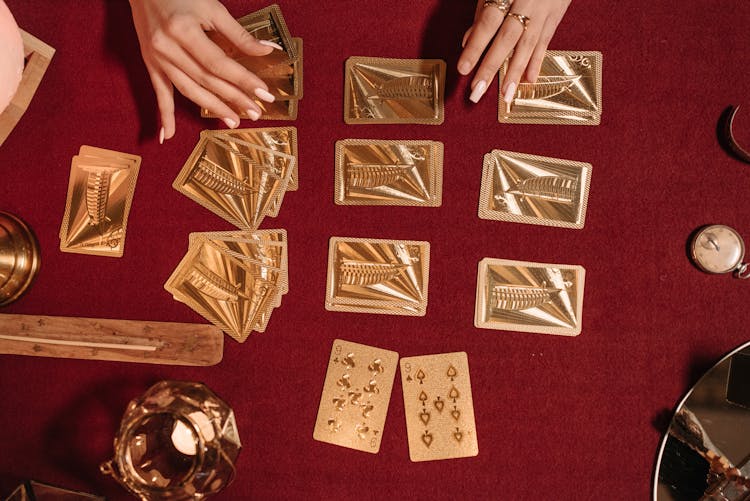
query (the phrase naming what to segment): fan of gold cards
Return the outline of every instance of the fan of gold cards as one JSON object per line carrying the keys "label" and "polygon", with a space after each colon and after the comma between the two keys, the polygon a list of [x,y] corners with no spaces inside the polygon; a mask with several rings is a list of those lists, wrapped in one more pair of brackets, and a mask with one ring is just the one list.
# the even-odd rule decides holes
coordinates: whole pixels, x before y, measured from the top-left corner
{"label": "fan of gold cards", "polygon": [[165,284],[165,289],[173,294],[174,299],[184,303],[239,342],[244,342],[252,331],[265,332],[273,309],[281,305],[281,296],[288,292],[287,238],[285,229],[270,230],[190,233],[189,250]]}

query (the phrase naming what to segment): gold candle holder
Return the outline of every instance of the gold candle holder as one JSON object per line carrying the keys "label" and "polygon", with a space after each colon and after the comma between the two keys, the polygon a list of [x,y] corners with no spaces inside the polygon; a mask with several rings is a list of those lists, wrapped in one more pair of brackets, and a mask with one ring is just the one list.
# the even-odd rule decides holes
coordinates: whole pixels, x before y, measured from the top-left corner
{"label": "gold candle holder", "polygon": [[31,285],[38,271],[40,263],[40,251],[38,243],[31,229],[17,217],[5,212],[0,211],[0,307],[8,305],[18,299]]}

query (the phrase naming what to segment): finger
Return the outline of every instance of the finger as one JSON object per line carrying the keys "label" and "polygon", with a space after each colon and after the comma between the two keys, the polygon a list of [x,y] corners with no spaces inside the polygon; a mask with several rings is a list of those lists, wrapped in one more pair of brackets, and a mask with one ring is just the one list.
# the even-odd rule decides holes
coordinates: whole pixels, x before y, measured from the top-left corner
{"label": "finger", "polygon": [[465,33],[462,39],[462,42],[461,45],[463,49],[466,45],[467,40],[473,30],[473,25],[469,27],[469,28]]}
{"label": "finger", "polygon": [[232,128],[236,128],[239,123],[239,116],[225,103],[215,95],[199,85],[180,69],[166,61],[163,65],[164,71],[168,78],[172,81],[174,85],[184,96],[223,120],[228,127]]}
{"label": "finger", "polygon": [[175,133],[174,103],[173,88],[171,83],[165,74],[156,70],[148,64],[147,68],[157,99],[157,103],[160,113],[161,127],[159,135],[159,141],[161,145],[165,139],[171,139]]}
{"label": "finger", "polygon": [[535,83],[539,75],[540,69],[549,44],[556,29],[556,25],[548,18],[542,31],[536,46],[529,60],[526,71],[526,80],[532,83]]}
{"label": "finger", "polygon": [[[500,87],[500,91],[504,97],[505,102],[510,101],[523,73],[526,69],[532,54],[540,38],[540,30],[529,20],[530,26],[522,33],[521,37],[517,43],[512,56],[509,62],[505,77]],[[543,26],[543,21],[537,26]]]}
{"label": "finger", "polygon": [[216,9],[212,13],[210,20],[216,30],[223,34],[232,43],[243,52],[248,55],[257,56],[267,55],[274,50],[284,50],[281,46],[272,42],[258,40],[247,32],[231,15],[223,5],[218,4]]}
{"label": "finger", "polygon": [[457,65],[459,73],[466,75],[471,72],[476,65],[485,49],[495,35],[503,20],[503,14],[499,9],[492,7],[483,7],[478,18],[473,26],[472,31],[460,56]]}
{"label": "finger", "polygon": [[471,101],[476,102],[480,99],[515,45],[523,33],[523,29],[520,23],[512,22],[504,22],[501,27],[499,32],[478,68],[472,84],[472,92],[470,98]]}

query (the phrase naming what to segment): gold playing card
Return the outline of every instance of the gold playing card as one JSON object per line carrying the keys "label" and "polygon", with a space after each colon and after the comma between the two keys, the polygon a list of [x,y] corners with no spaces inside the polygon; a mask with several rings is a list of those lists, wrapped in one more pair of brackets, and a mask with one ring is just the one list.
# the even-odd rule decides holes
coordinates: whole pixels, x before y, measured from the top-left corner
{"label": "gold playing card", "polygon": [[134,193],[141,160],[139,156],[83,145],[80,149],[79,154],[72,159],[66,205],[60,232],[60,250],[66,252],[117,257],[123,256],[129,212]]}
{"label": "gold playing card", "polygon": [[482,328],[574,336],[580,335],[582,323],[582,312],[585,271],[582,266],[549,264],[486,258],[479,262],[475,311],[475,327]]}
{"label": "gold playing card", "polygon": [[[594,51],[547,51],[542,63],[540,74],[535,83],[521,82],[518,86],[511,102],[506,104],[501,91],[499,98],[499,108],[498,121],[504,123],[592,125],[599,125],[602,108],[601,86],[602,82],[602,53]],[[507,60],[500,69],[499,80],[503,81],[508,65]]]}
{"label": "gold playing card", "polygon": [[428,293],[429,265],[429,243],[422,241],[409,241],[332,237],[329,244],[329,253],[326,300],[326,310],[337,311],[416,316],[424,316],[426,312]]}
{"label": "gold playing card", "polygon": [[398,353],[391,351],[337,339],[333,343],[313,436],[315,440],[371,453],[375,453],[379,451],[398,360]]}
{"label": "gold playing card", "polygon": [[485,219],[579,229],[584,227],[591,173],[591,165],[586,163],[498,150],[485,154],[479,208],[479,217]]}
{"label": "gold playing card", "polygon": [[451,353],[401,358],[400,362],[410,459],[415,462],[476,456],[479,452],[477,438],[468,361],[466,352]]}
{"label": "gold playing card", "polygon": [[443,146],[441,142],[410,140],[402,141],[380,140],[347,139],[336,142],[335,187],[335,203],[341,205],[379,205],[439,207],[442,201]]}
{"label": "gold playing card", "polygon": [[241,229],[250,230],[257,228],[277,198],[285,192],[296,160],[293,156],[268,148],[247,144],[236,150],[232,144],[202,132],[201,138],[174,182],[173,187],[190,198]]}
{"label": "gold playing card", "polygon": [[344,120],[346,124],[373,123],[395,123],[442,124],[444,120],[444,90],[446,65],[444,61],[435,59],[399,59],[364,57],[355,56],[347,59],[345,69],[344,110]]}

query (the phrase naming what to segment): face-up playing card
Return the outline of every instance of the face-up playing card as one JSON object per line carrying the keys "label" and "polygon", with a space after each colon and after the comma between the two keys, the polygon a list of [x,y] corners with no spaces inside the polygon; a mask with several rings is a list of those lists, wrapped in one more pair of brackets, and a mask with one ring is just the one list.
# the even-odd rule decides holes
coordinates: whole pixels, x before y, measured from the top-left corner
{"label": "face-up playing card", "polygon": [[402,358],[400,362],[410,458],[413,462],[477,456],[478,447],[467,356],[465,352],[450,353]]}
{"label": "face-up playing card", "polygon": [[336,339],[333,344],[313,436],[315,440],[371,453],[378,453],[386,417],[398,359],[398,353],[391,351]]}

